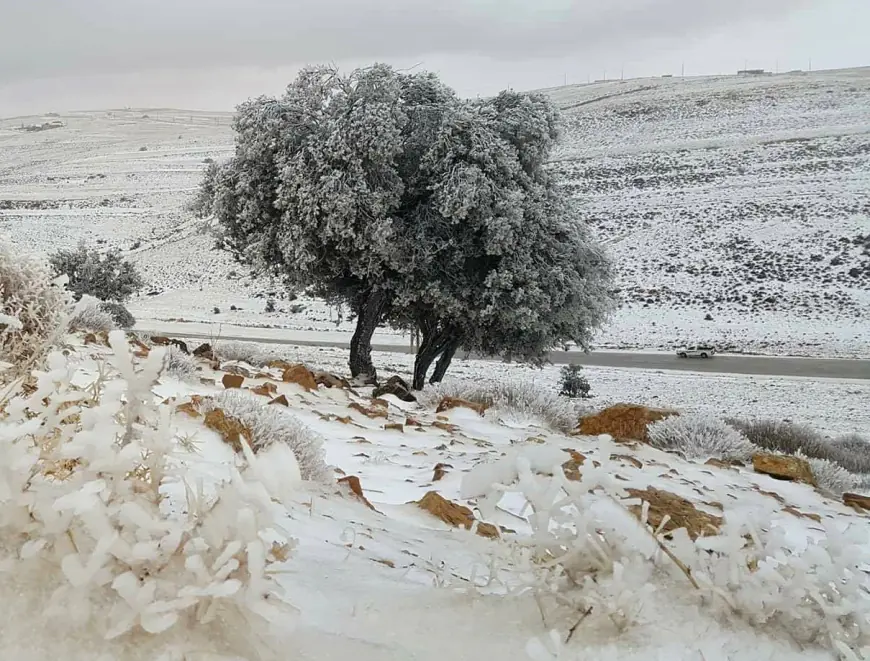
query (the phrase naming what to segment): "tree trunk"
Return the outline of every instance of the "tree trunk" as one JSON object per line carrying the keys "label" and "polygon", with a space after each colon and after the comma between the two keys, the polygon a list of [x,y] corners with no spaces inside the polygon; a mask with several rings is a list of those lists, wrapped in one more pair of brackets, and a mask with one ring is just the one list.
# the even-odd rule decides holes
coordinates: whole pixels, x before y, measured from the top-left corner
{"label": "tree trunk", "polygon": [[443,379],[459,346],[459,338],[449,340],[437,362],[432,376],[429,383],[433,384],[440,383]]}
{"label": "tree trunk", "polygon": [[412,386],[414,390],[422,390],[425,384],[426,376],[431,365],[443,352],[450,340],[450,334],[445,329],[440,329],[434,324],[421,323],[422,337],[415,360],[413,381]]}
{"label": "tree trunk", "polygon": [[387,295],[382,292],[373,292],[365,297],[358,311],[355,331],[350,342],[350,350],[349,365],[352,377],[366,384],[372,384],[377,382],[377,373],[371,359],[371,343],[372,337],[380,321],[388,301]]}

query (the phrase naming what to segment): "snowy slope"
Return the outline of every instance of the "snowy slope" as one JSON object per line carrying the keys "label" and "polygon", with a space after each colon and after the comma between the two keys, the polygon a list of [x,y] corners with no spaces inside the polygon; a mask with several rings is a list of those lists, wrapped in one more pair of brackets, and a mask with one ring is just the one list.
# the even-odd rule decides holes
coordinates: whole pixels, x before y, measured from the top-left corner
{"label": "snowy slope", "polygon": [[[272,570],[299,614],[283,648],[288,659],[373,661],[471,659],[487,656],[514,661],[646,661],[650,659],[725,661],[835,661],[830,635],[856,648],[850,627],[838,628],[850,616],[867,619],[870,605],[866,594],[852,595],[845,614],[827,613],[831,632],[809,641],[820,611],[800,598],[818,576],[841,572],[850,585],[866,584],[866,563],[855,576],[848,568],[868,538],[867,516],[806,485],[776,480],[747,468],[723,468],[680,458],[640,444],[561,434],[537,418],[498,408],[482,415],[461,406],[438,414],[432,404],[404,403],[389,395],[377,403],[364,391],[321,387],[313,392],[281,379],[280,369],[224,365],[222,371],[200,359],[197,374],[185,382],[164,374],[151,389],[179,442],[173,454],[185,466],[190,484],[228,479],[232,465],[244,466],[217,432],[203,423],[201,397],[221,396],[224,370],[258,372],[241,385],[250,388],[271,384],[271,396],[253,396],[262,407],[280,407],[321,437],[336,477],[357,476],[369,507],[342,484],[304,485],[272,503],[276,519],[294,541],[288,558]],[[543,512],[547,489],[558,483],[575,494],[602,552],[613,554],[614,565],[590,572],[596,583],[552,593],[536,584],[546,572],[527,555],[544,533],[533,529]],[[73,661],[105,657],[125,661],[144,659],[143,637],[107,642],[83,635],[73,646],[52,628],[35,637],[15,635],[33,613],[22,608],[22,593],[1,601],[4,620],[0,641],[11,658],[32,661],[60,654]],[[693,542],[682,532],[656,538],[624,509],[634,503],[627,490],[653,488],[680,496],[706,515],[723,519],[719,533]],[[111,369],[97,367],[108,359],[109,349],[71,337],[69,342],[72,382],[85,389],[101,375],[107,393],[120,385]],[[445,523],[415,503],[433,491],[448,501],[463,504],[500,529],[499,539],[490,539]],[[546,476],[571,456],[584,455],[578,479]],[[582,544],[564,519],[551,522],[566,544]],[[518,485],[510,473],[525,462],[535,472]],[[577,597],[595,604],[585,616],[572,605]],[[179,505],[175,491],[166,490],[169,507]],[[26,595],[34,608],[47,593]],[[268,404],[274,395],[284,395],[287,404]],[[492,481],[502,481],[505,493],[490,490]],[[43,624],[39,610],[29,626]],[[311,368],[326,367],[311,355]],[[693,569],[688,578],[678,563]]]}
{"label": "snowy slope", "polygon": [[[611,338],[633,342],[627,320],[658,326],[650,335],[664,337],[691,322],[699,335],[740,347],[747,321],[805,331],[807,345],[844,342],[870,310],[870,69],[818,74],[676,79],[648,79],[551,90],[567,119],[566,137],[554,168],[567,178],[586,219],[605,236],[618,260],[623,297],[629,304]],[[765,347],[764,330],[754,329],[761,349]],[[778,330],[770,329],[768,338],[773,345]],[[840,334],[836,341],[824,332]]]}
{"label": "snowy slope", "polygon": [[[866,318],[870,313],[870,214],[867,189],[870,178],[870,69],[795,75],[637,80],[568,87],[548,91],[564,109],[567,131],[553,167],[565,177],[584,214],[617,258],[625,306],[596,341],[603,347],[662,348],[697,337],[736,351],[802,355],[870,355]],[[213,247],[184,208],[208,159],[221,159],[233,150],[229,114],[162,110],[95,112],[0,121],[0,224],[14,239],[32,249],[49,251],[84,240],[122,249],[140,265],[151,286],[131,307],[142,318],[217,321],[308,330],[350,328],[339,313],[312,299],[283,300],[281,288],[270,282],[251,282],[245,270]],[[60,120],[65,126],[37,132],[21,131],[22,126]],[[276,298],[276,312],[264,313],[266,298]]]}

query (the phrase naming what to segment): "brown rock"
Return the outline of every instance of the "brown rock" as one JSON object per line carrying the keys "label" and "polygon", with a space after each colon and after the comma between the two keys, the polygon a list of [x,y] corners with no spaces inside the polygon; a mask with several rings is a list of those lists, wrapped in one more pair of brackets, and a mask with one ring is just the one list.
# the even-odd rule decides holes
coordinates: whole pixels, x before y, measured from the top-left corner
{"label": "brown rock", "polygon": [[447,468],[453,468],[451,465],[443,463],[438,463],[434,468],[432,482],[439,481],[447,474]]}
{"label": "brown rock", "polygon": [[202,344],[193,351],[193,356],[203,358],[210,361],[216,360],[215,359],[212,346],[208,343]]}
{"label": "brown rock", "polygon": [[416,419],[412,417],[407,417],[406,420],[405,425],[408,426],[414,426],[418,427],[422,426],[420,422]]}
{"label": "brown rock", "polygon": [[602,434],[608,434],[617,439],[626,439],[640,441],[647,441],[647,425],[679,413],[674,411],[655,409],[637,405],[625,404],[616,404],[594,415],[584,417],[580,420],[580,424],[575,433],[581,435],[596,436]]}
{"label": "brown rock", "polygon": [[[650,487],[646,490],[626,489],[632,498],[638,498],[649,503],[648,523],[657,530],[666,516],[670,518],[661,530],[666,533],[685,527],[691,539],[716,534],[723,522],[722,518],[700,511],[689,501],[675,494]],[[642,511],[642,505],[634,505],[629,508],[639,519]]]}
{"label": "brown rock", "polygon": [[258,395],[268,397],[272,397],[276,394],[278,390],[276,384],[269,382],[257,386],[251,389],[251,392]]}
{"label": "brown rock", "polygon": [[332,374],[325,372],[318,372],[314,374],[317,385],[322,385],[327,388],[334,388],[349,389],[350,385],[347,380]]}
{"label": "brown rock", "polygon": [[286,396],[282,394],[269,402],[269,405],[280,405],[285,407],[289,407],[289,402],[286,397]]}
{"label": "brown rock", "polygon": [[437,420],[431,424],[434,427],[446,431],[452,434],[458,431],[459,427],[456,425],[445,422],[440,420]]}
{"label": "brown rock", "polygon": [[150,341],[156,346],[165,346],[174,345],[184,353],[189,355],[190,353],[189,349],[186,343],[180,340],[166,337],[164,336],[151,336]]}
{"label": "brown rock", "polygon": [[643,463],[639,460],[631,455],[615,454],[610,454],[610,460],[615,461],[623,461],[628,463],[638,469],[643,469]]}
{"label": "brown rock", "polygon": [[384,427],[386,431],[387,430],[398,431],[404,433],[404,426],[400,423],[386,423]]}
{"label": "brown rock", "polygon": [[485,405],[451,397],[444,397],[439,404],[436,410],[436,413],[442,413],[448,410],[461,407],[470,409],[483,416],[488,407]]}
{"label": "brown rock", "polygon": [[[427,511],[449,525],[457,527],[463,527],[470,530],[475,521],[473,514],[469,508],[449,501],[436,492],[430,491],[419,501],[414,504]],[[480,522],[476,531],[478,535],[489,538],[499,538],[499,532],[497,528],[491,524]]]}
{"label": "brown rock", "polygon": [[138,358],[146,358],[150,353],[150,348],[139,340],[133,337],[132,343],[136,349],[134,352],[134,356]]}
{"label": "brown rock", "polygon": [[736,462],[724,460],[716,458],[711,458],[705,462],[705,465],[711,466],[723,469],[736,470],[736,465],[741,465],[740,462]]}
{"label": "brown rock", "polygon": [[193,418],[197,418],[201,417],[201,413],[199,411],[197,406],[192,402],[186,402],[176,407],[176,412],[184,413],[189,416]]}
{"label": "brown rock", "polygon": [[571,449],[565,449],[569,454],[571,458],[561,465],[568,480],[575,481],[579,481],[581,478],[579,468],[584,465],[586,458],[583,454]]}
{"label": "brown rock", "polygon": [[223,369],[226,373],[241,376],[250,379],[255,377],[254,372],[240,365],[224,365]]}
{"label": "brown rock", "polygon": [[762,473],[781,480],[795,481],[817,486],[816,480],[809,463],[803,459],[791,456],[760,453],[752,457],[753,468],[757,472]]}
{"label": "brown rock", "polygon": [[283,360],[273,360],[266,363],[266,367],[277,369],[283,371],[295,367],[296,365]]}
{"label": "brown rock", "polygon": [[388,379],[386,383],[376,388],[371,395],[375,398],[379,398],[385,395],[389,394],[394,396],[405,402],[417,402],[416,397],[412,394],[410,386],[400,376],[393,376]]}
{"label": "brown rock", "polygon": [[185,354],[190,355],[190,352],[188,346],[184,341],[176,339],[171,339],[171,344],[175,346]]}
{"label": "brown rock", "polygon": [[294,383],[301,386],[307,390],[312,391],[317,389],[317,383],[313,374],[308,368],[301,364],[297,364],[284,370],[282,380],[288,383]]}
{"label": "brown rock", "polygon": [[243,436],[250,445],[252,437],[250,430],[246,427],[237,419],[226,415],[222,409],[213,409],[206,414],[204,422],[206,426],[219,434],[223,440],[237,452],[242,453],[241,439]]}
{"label": "brown rock", "polygon": [[782,510],[792,515],[801,518],[805,518],[813,520],[821,524],[822,519],[820,515],[815,513],[806,513],[799,510],[792,506],[787,506]]}
{"label": "brown rock", "polygon": [[389,409],[389,401],[382,399],[373,397],[371,400],[372,405],[379,408],[387,410]]}
{"label": "brown rock", "polygon": [[241,388],[245,380],[243,376],[232,374],[225,374],[222,379],[223,386],[227,389],[236,389]]}
{"label": "brown rock", "polygon": [[354,402],[349,405],[349,408],[355,410],[369,418],[388,418],[388,413],[386,410],[379,408],[368,408],[358,403]]}
{"label": "brown rock", "polygon": [[345,485],[349,488],[353,495],[363,502],[370,509],[377,512],[376,508],[372,504],[366,497],[363,492],[359,478],[357,476],[351,475],[342,478],[338,480],[339,484]]}
{"label": "brown rock", "polygon": [[870,511],[870,496],[848,493],[843,493],[843,500],[844,504],[851,507],[857,511]]}

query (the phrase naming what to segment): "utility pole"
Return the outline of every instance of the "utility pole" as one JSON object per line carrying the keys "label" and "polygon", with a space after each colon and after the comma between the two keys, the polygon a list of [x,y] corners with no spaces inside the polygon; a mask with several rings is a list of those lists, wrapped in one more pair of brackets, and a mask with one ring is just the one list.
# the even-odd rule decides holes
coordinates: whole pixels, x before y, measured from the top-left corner
{"label": "utility pole", "polygon": [[568,76],[567,71],[564,75],[564,86],[568,87]]}
{"label": "utility pole", "polygon": [[685,63],[683,62],[681,66],[681,78],[684,78],[685,76]]}
{"label": "utility pole", "polygon": [[808,69],[811,73],[812,71],[812,59],[810,56],[809,60],[809,64]]}

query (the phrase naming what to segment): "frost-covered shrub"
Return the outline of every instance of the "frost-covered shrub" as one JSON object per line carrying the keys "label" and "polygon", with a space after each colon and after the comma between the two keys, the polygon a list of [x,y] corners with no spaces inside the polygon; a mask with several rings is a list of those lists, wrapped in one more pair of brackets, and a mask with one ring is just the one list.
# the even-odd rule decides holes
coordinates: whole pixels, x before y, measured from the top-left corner
{"label": "frost-covered shrub", "polygon": [[0,360],[14,366],[9,373],[16,374],[27,371],[29,366],[36,363],[48,353],[52,346],[61,341],[66,330],[66,320],[70,311],[71,299],[68,291],[64,288],[65,278],[55,278],[47,264],[0,239]]}
{"label": "frost-covered shrub", "polygon": [[75,250],[61,250],[50,257],[50,263],[58,275],[65,275],[69,278],[68,287],[74,294],[77,300],[84,295],[89,295],[104,301],[114,301],[123,302],[145,285],[142,277],[131,263],[123,259],[119,251],[113,250],[103,253],[96,249],[90,249],[81,243]]}
{"label": "frost-covered shrub", "polygon": [[838,464],[852,473],[870,473],[870,450],[863,450],[857,440],[861,438],[851,435],[841,441],[825,439],[821,434],[805,426],[784,422],[768,420],[750,421],[730,420],[729,424],[743,432],[752,443],[768,451],[794,455],[800,453],[808,457],[830,461]]}
{"label": "frost-covered shrub", "polygon": [[798,452],[802,452],[809,456],[824,458],[824,453],[827,444],[820,434],[806,426],[774,420],[757,420],[747,421],[735,419],[729,419],[727,423],[744,434],[748,440],[757,446],[767,451],[794,455]]}
{"label": "frost-covered shrub", "polygon": [[[526,500],[531,534],[518,534],[509,557],[513,570],[526,577],[516,589],[517,593],[534,592],[539,600],[550,599],[572,624],[580,621],[592,631],[607,625],[621,631],[641,620],[645,611],[661,607],[661,591],[695,603],[721,622],[738,621],[791,638],[801,645],[817,645],[840,652],[845,660],[870,644],[870,577],[861,568],[866,566],[866,547],[870,540],[870,528],[826,519],[812,525],[825,529],[821,535],[807,535],[806,544],[795,544],[794,522],[782,518],[780,504],[770,498],[748,507],[729,507],[717,534],[691,539],[683,528],[664,535],[648,526],[650,505],[629,497],[610,457],[615,447],[604,437],[588,455],[578,479],[568,479],[556,455],[547,476],[539,473],[521,451],[513,456],[515,480],[491,484],[489,493],[476,501],[483,520],[491,518],[504,494]],[[474,468],[466,477],[475,483],[477,472],[487,473],[493,470],[486,464]],[[493,567],[502,558],[496,549]],[[639,505],[637,512],[628,511],[629,505]]]}
{"label": "frost-covered shrub", "polygon": [[859,477],[853,474],[838,464],[828,460],[809,457],[797,452],[798,457],[805,459],[809,463],[819,488],[838,496],[845,492],[854,490],[859,484]]}
{"label": "frost-covered shrub", "polygon": [[832,440],[831,444],[841,450],[848,452],[853,452],[857,454],[870,454],[870,439],[857,433],[842,435]]}
{"label": "frost-covered shrub", "polygon": [[332,473],[326,463],[323,439],[304,424],[285,407],[265,403],[264,399],[246,391],[233,389],[223,391],[204,402],[204,410],[220,409],[227,415],[237,419],[251,432],[252,439],[251,446],[253,451],[259,452],[275,444],[284,444],[292,449],[298,463],[300,473],[303,479],[326,483],[330,481]]}
{"label": "frost-covered shrub", "polygon": [[289,557],[294,543],[282,535],[269,488],[250,477],[260,468],[256,456],[241,475],[229,465],[225,482],[209,484],[201,491],[177,449],[168,407],[157,405],[151,389],[163,366],[163,349],[154,349],[141,367],[135,366],[123,332],[114,330],[109,337],[114,352],[97,393],[73,386],[74,367],[59,352],[49,356],[48,371],[37,373],[36,391],[18,394],[9,401],[0,434],[0,547],[0,594],[4,616],[0,645],[9,658],[60,658],[76,661],[107,659],[255,658],[273,661],[284,658],[286,642],[274,639],[277,631],[291,622],[294,612],[268,568]]}
{"label": "frost-covered shrub", "polygon": [[561,388],[560,395],[572,398],[588,398],[590,395],[591,387],[587,379],[582,373],[582,365],[564,365],[561,370]]}
{"label": "frost-covered shrub", "polygon": [[99,300],[91,296],[84,295],[76,305],[69,321],[68,326],[71,331],[98,332],[108,332],[117,328],[115,321],[112,315],[103,309]]}
{"label": "frost-covered shrub", "polygon": [[666,451],[677,452],[690,459],[706,459],[713,458],[743,460],[748,459],[759,450],[741,433],[720,420],[694,413],[672,416],[648,425],[648,437],[650,445]]}
{"label": "frost-covered shrub", "polygon": [[169,345],[167,348],[165,373],[181,381],[190,382],[196,381],[199,376],[196,364],[192,358],[175,345]]}
{"label": "frost-covered shrub", "polygon": [[218,341],[213,348],[214,355],[221,362],[243,362],[253,366],[261,367],[274,360],[279,360],[281,357],[276,353],[266,348],[260,344],[250,342],[228,341]]}
{"label": "frost-covered shrub", "polygon": [[485,383],[479,383],[456,380],[428,387],[417,395],[420,402],[427,406],[435,406],[445,397],[454,397],[486,406],[505,416],[537,419],[556,430],[566,432],[575,428],[584,410],[582,406],[568,398],[561,397],[548,388],[529,380],[502,380]]}
{"label": "frost-covered shrub", "polygon": [[124,305],[118,302],[110,301],[102,301],[101,306],[102,310],[112,315],[117,327],[126,330],[131,329],[135,326],[136,322],[135,318]]}

